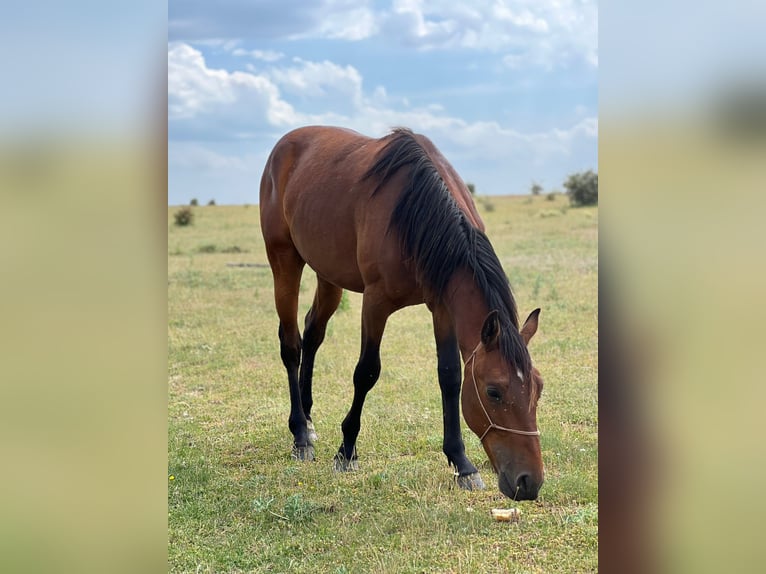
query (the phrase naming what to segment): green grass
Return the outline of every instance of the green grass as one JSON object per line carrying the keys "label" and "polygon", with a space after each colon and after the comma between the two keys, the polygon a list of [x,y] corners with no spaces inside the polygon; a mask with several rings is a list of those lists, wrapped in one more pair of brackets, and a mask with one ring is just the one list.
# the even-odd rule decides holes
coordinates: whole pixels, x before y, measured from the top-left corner
{"label": "green grass", "polygon": [[[358,444],[360,471],[335,475],[331,460],[341,441],[340,424],[353,396],[351,379],[359,347],[361,295],[346,293],[316,360],[313,415],[319,436],[314,463],[303,464],[290,460],[291,436],[287,427],[288,398],[285,372],[280,360],[271,278],[260,233],[258,206],[194,207],[194,224],[178,228],[168,211],[169,429],[168,441],[169,565],[172,572],[585,572],[597,570],[598,499],[597,476],[597,207],[570,209],[565,195],[550,201],[544,197],[495,197],[478,203],[489,236],[512,283],[522,319],[536,306],[542,307],[540,329],[530,345],[533,358],[546,383],[538,414],[546,476],[538,501],[513,503],[501,495],[478,438],[463,426],[468,454],[482,472],[488,488],[482,492],[462,492],[454,484],[442,450],[441,408],[430,315],[424,306],[405,309],[390,317],[381,350],[382,376],[366,402]],[[519,524],[495,523],[489,515],[490,508],[514,505],[523,511]],[[307,268],[301,290],[300,323],[312,299],[315,279]]]}

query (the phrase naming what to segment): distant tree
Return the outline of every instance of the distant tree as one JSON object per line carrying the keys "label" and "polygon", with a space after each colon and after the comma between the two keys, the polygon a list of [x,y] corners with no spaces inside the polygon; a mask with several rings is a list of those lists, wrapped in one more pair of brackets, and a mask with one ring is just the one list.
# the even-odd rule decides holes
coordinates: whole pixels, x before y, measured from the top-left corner
{"label": "distant tree", "polygon": [[466,185],[471,195],[475,195],[475,185],[472,183],[467,183]]}
{"label": "distant tree", "polygon": [[530,190],[531,194],[536,196],[540,194],[543,190],[543,188],[539,183],[535,182],[531,186]]}
{"label": "distant tree", "polygon": [[183,207],[174,213],[174,218],[176,226],[187,226],[192,224],[193,220],[193,212],[190,207]]}
{"label": "distant tree", "polygon": [[192,200],[191,198],[190,205],[192,206],[196,206],[198,205],[198,201],[197,198],[193,198]]}
{"label": "distant tree", "polygon": [[576,173],[569,176],[563,185],[566,189],[572,206],[598,205],[598,174],[590,170],[584,172]]}
{"label": "distant tree", "polygon": [[208,203],[207,205],[210,206],[215,206],[216,204],[214,199],[211,199]]}

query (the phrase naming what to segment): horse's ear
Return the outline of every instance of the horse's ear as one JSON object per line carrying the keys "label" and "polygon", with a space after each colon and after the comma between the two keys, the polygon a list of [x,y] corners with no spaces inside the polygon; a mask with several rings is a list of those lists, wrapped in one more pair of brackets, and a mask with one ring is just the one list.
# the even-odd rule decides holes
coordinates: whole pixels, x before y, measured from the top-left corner
{"label": "horse's ear", "polygon": [[500,332],[499,315],[497,310],[492,310],[485,319],[481,332],[481,341],[484,347],[488,348],[496,345]]}
{"label": "horse's ear", "polygon": [[538,326],[538,318],[541,310],[542,309],[538,308],[532,311],[526,320],[520,332],[524,341],[527,346],[532,336],[536,333]]}

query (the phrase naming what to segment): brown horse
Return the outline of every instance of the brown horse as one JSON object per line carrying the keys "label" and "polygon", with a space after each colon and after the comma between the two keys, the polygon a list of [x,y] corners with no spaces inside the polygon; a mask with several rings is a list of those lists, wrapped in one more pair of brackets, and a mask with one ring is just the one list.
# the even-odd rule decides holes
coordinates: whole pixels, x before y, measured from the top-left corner
{"label": "brown horse", "polygon": [[[360,357],[353,376],[354,392],[351,408],[342,423],[343,440],[334,462],[336,470],[357,469],[356,443],[364,400],[380,375],[380,344],[388,316],[406,306],[425,303],[432,313],[443,411],[444,434],[443,449],[463,489],[479,489],[485,487],[476,468],[466,456],[460,428],[461,354],[465,365],[462,407],[466,423],[479,437],[497,474],[500,491],[514,499],[536,499],[544,475],[535,413],[543,382],[531,361],[526,345],[537,330],[539,308],[532,312],[520,330],[510,284],[484,231],[484,226],[465,184],[428,138],[401,128],[378,140],[345,129],[313,126],[296,129],[281,138],[269,157],[260,183],[260,211],[263,236],[274,279],[281,357],[288,374],[291,405],[289,427],[294,437],[293,457],[312,461],[316,436],[311,420],[313,363],[329,320],[339,305],[343,288],[363,293]],[[301,339],[297,319],[300,278],[306,262],[316,272],[318,284]]]}

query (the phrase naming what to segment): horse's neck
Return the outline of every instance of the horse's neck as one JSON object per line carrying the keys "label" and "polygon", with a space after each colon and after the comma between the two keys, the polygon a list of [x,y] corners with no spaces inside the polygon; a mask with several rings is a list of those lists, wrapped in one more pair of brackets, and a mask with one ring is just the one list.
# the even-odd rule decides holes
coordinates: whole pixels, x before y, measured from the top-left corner
{"label": "horse's neck", "polygon": [[480,340],[483,323],[490,310],[483,295],[473,280],[470,274],[466,272],[460,272],[455,275],[450,282],[444,302],[453,321],[461,354],[465,362],[477,346]]}

